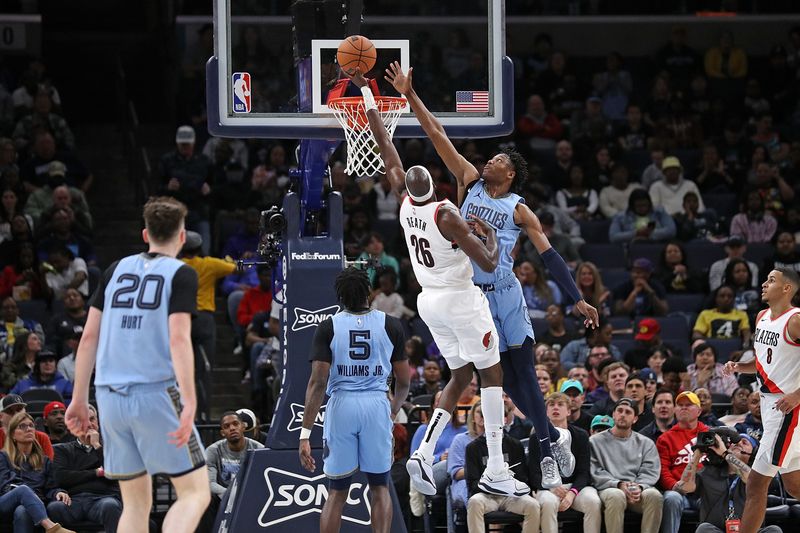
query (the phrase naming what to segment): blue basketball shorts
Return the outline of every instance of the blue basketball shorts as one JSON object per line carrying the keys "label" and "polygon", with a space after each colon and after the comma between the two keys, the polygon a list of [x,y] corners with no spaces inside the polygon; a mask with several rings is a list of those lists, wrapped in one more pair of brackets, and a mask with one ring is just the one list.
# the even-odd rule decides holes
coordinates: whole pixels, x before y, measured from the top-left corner
{"label": "blue basketball shorts", "polygon": [[330,397],[326,409],[323,431],[323,470],[326,476],[333,479],[347,477],[359,470],[366,473],[380,474],[390,471],[393,460],[393,442],[390,406],[386,393],[382,391],[337,391]]}
{"label": "blue basketball shorts", "polygon": [[521,346],[527,337],[535,339],[531,321],[520,283],[513,274],[498,281],[495,285],[493,290],[485,292],[498,334],[499,340],[499,351],[503,352]]}
{"label": "blue basketball shorts", "polygon": [[146,473],[151,475],[162,474],[175,477],[183,475],[205,465],[205,452],[195,427],[187,445],[179,448],[168,442],[172,439],[168,434],[178,429],[181,409],[180,394],[174,381],[134,384],[121,387],[97,386],[96,395],[103,444],[105,476],[109,478],[123,480],[132,479]]}

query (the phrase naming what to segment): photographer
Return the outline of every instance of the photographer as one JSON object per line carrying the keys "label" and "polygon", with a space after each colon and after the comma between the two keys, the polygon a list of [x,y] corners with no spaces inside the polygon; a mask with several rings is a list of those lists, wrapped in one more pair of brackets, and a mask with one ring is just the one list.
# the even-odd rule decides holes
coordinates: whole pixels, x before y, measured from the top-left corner
{"label": "photographer", "polygon": [[[738,523],[744,509],[746,493],[746,485],[750,471],[750,465],[758,449],[759,441],[746,434],[738,434],[730,428],[716,428],[711,431],[699,434],[691,462],[686,468],[678,484],[683,493],[694,493],[699,499],[699,524],[695,533],[721,533],[726,531],[726,522],[731,521],[732,525]],[[781,533],[779,526],[771,525],[758,530],[762,533]],[[705,454],[704,468],[698,472],[698,468]]]}

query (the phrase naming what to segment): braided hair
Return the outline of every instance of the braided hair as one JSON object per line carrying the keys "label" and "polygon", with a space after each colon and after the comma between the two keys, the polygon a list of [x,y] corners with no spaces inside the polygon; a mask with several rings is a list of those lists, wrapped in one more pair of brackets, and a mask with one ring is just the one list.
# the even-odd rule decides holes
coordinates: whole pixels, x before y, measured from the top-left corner
{"label": "braided hair", "polygon": [[347,310],[361,310],[365,308],[370,292],[370,287],[369,278],[366,271],[353,267],[349,267],[341,272],[336,278],[335,283],[335,288],[338,300],[342,303]]}

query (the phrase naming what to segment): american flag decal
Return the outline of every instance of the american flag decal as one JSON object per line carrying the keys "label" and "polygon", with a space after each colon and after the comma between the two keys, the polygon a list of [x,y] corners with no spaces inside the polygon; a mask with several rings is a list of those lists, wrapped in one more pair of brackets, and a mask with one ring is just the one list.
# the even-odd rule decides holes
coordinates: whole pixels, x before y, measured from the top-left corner
{"label": "american flag decal", "polygon": [[489,113],[489,91],[456,91],[456,112],[480,112]]}

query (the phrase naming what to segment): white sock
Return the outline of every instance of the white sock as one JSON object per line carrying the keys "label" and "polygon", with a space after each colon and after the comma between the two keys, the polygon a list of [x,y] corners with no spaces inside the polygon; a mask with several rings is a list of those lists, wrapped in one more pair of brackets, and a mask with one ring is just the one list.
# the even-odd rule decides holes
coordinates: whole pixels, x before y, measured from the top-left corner
{"label": "white sock", "polygon": [[502,470],[505,462],[503,456],[502,449],[504,410],[504,406],[501,387],[489,387],[481,389],[481,402],[484,420],[485,434],[489,456],[487,463],[487,470],[491,472],[497,472]]}
{"label": "white sock", "polygon": [[418,450],[422,454],[426,461],[432,461],[434,456],[434,450],[437,442],[451,417],[450,413],[437,407],[433,412],[430,421]]}

